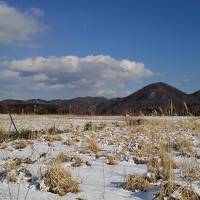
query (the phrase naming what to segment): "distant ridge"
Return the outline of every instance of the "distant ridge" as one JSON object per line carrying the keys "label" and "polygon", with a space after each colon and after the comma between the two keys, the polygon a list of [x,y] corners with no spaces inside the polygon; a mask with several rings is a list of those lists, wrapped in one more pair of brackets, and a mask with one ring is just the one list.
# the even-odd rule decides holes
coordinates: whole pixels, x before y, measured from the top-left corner
{"label": "distant ridge", "polygon": [[199,102],[200,100],[200,90],[190,95],[192,96],[198,100]]}
{"label": "distant ridge", "polygon": [[135,92],[128,96],[122,98],[108,99],[101,97],[80,97],[72,99],[64,100],[57,99],[48,101],[40,99],[33,99],[24,101],[22,100],[13,100],[11,99],[0,101],[0,113],[6,113],[10,112],[19,114],[24,113],[47,114],[70,114],[93,115],[122,115],[129,114],[138,115],[142,113],[146,115],[167,115],[172,111],[174,112],[170,114],[185,115],[189,113],[193,115],[200,115],[200,90],[192,94],[188,94],[174,87],[162,82],[158,82],[149,85]]}

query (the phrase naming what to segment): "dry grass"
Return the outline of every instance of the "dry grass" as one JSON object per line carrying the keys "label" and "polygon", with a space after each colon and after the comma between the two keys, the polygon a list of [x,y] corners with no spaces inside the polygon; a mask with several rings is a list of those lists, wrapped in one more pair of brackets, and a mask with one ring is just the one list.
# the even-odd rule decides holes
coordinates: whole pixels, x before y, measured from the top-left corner
{"label": "dry grass", "polygon": [[174,183],[174,182],[169,181],[166,181],[162,182],[162,183],[160,187],[160,190],[158,196],[159,196],[159,200],[169,199],[173,199],[172,196],[173,192],[177,190],[179,186]]}
{"label": "dry grass", "polygon": [[0,129],[0,143],[4,142],[7,138],[7,136],[4,130],[2,129]]}
{"label": "dry grass", "polygon": [[7,171],[14,170],[18,169],[20,166],[22,162],[21,159],[17,158],[11,161],[6,162],[3,166]]}
{"label": "dry grass", "polygon": [[67,162],[71,161],[71,157],[66,154],[62,152],[56,157],[56,161],[61,163],[66,162]]}
{"label": "dry grass", "polygon": [[161,163],[163,168],[162,173],[165,178],[165,180],[174,179],[174,176],[173,169],[177,168],[177,165],[173,159],[173,157],[171,153],[165,153],[161,159],[162,159],[162,162]]}
{"label": "dry grass", "polygon": [[147,164],[149,162],[147,160],[137,157],[134,156],[133,159],[134,163],[137,164]]}
{"label": "dry grass", "polygon": [[97,141],[96,137],[93,136],[87,139],[88,146],[88,149],[92,152],[96,154],[100,151],[100,148],[97,142]]}
{"label": "dry grass", "polygon": [[76,144],[76,140],[70,138],[66,140],[62,143],[65,145],[70,145],[68,146],[75,145]]}
{"label": "dry grass", "polygon": [[132,174],[134,175],[129,175],[125,177],[125,182],[124,180],[123,187],[124,189],[129,190],[133,192],[135,192],[137,190],[143,191],[147,191],[147,190],[150,186],[149,182],[142,176],[141,176],[137,174]]}
{"label": "dry grass", "polygon": [[161,171],[160,169],[161,165],[161,161],[157,158],[153,158],[148,162],[147,167],[148,175],[147,180],[151,183],[156,183],[159,178],[160,180],[160,175]]}
{"label": "dry grass", "polygon": [[15,141],[14,144],[15,149],[22,149],[26,148],[29,144],[32,144],[32,142],[27,140],[18,140],[20,141]]}
{"label": "dry grass", "polygon": [[[125,180],[123,184],[123,188],[129,190],[134,191],[138,190],[145,191],[149,188],[152,183],[161,184],[159,195],[160,199],[167,197],[171,198],[170,195],[174,192],[178,191],[183,195],[181,200],[188,199],[188,193],[193,199],[193,193],[187,188],[179,191],[181,185],[176,185],[176,178],[173,172],[177,172],[176,176],[180,176],[179,170],[173,170],[179,168],[175,162],[174,156],[183,155],[188,161],[182,165],[180,169],[187,183],[200,180],[200,169],[198,164],[188,162],[189,158],[187,157],[194,157],[193,148],[197,143],[199,138],[197,137],[196,133],[198,129],[197,122],[194,123],[189,119],[177,121],[169,119],[158,119],[134,118],[130,117],[123,121],[121,127],[116,129],[115,125],[107,126],[105,131],[97,131],[104,128],[104,124],[100,124],[100,128],[93,122],[86,123],[84,129],[87,133],[83,131],[83,127],[72,127],[66,132],[69,132],[71,136],[65,141],[58,144],[75,145],[69,148],[75,152],[86,153],[90,155],[78,155],[83,156],[85,161],[87,156],[96,157],[97,160],[101,157],[106,160],[108,165],[116,165],[119,161],[118,157],[128,161],[132,158],[136,164],[140,164],[147,165],[147,177],[140,176],[136,174],[126,176]],[[82,157],[73,157],[61,152],[58,156],[54,158],[49,162],[48,169],[53,168],[61,168],[57,165],[66,166],[62,163],[70,161],[71,167],[79,167],[82,165],[93,166],[93,159],[91,164],[81,160]],[[53,129],[44,133],[49,135],[41,136],[47,141],[49,141],[48,146],[51,141],[61,141],[62,137],[56,133]],[[115,145],[112,147],[106,148],[101,150],[99,142],[104,139],[108,141],[108,145]],[[63,189],[57,189],[62,186],[54,186],[55,189],[50,189],[52,192],[64,195]],[[27,159],[27,160],[22,162],[32,164],[32,160]],[[116,149],[116,145],[120,147],[115,152],[110,150]],[[10,168],[17,169],[13,163],[13,167],[7,167]],[[24,135],[30,136],[30,133]],[[42,143],[45,140],[41,140]]]}
{"label": "dry grass", "polygon": [[184,186],[186,187],[181,187],[179,190],[181,196],[181,200],[198,200],[200,199],[200,195],[199,197],[198,194],[194,191],[192,187],[190,187]]}
{"label": "dry grass", "polygon": [[95,124],[92,122],[87,122],[84,126],[84,131],[91,131],[95,128]]}
{"label": "dry grass", "polygon": [[70,192],[72,193],[76,193],[80,191],[79,183],[73,178],[70,172],[61,167],[57,166],[53,167],[51,167],[46,170],[43,177],[44,177],[44,182],[50,192],[57,194],[61,195],[59,196],[63,196],[66,194]]}
{"label": "dry grass", "polygon": [[145,124],[147,120],[146,120],[143,118],[134,118],[130,116],[129,116],[125,118],[126,125],[130,127],[135,126],[140,126]]}
{"label": "dry grass", "polygon": [[72,159],[72,163],[71,166],[74,167],[80,167],[81,166],[83,162],[81,158],[76,156],[77,157],[73,157]]}
{"label": "dry grass", "polygon": [[51,126],[48,130],[47,128],[47,132],[46,130],[47,134],[52,135],[54,135],[62,133],[63,131],[59,129],[54,126],[52,128]]}
{"label": "dry grass", "polygon": [[182,155],[188,156],[192,156],[194,153],[192,149],[193,145],[191,141],[188,139],[182,136],[177,136],[176,138],[176,142],[173,147],[176,151],[180,151]]}
{"label": "dry grass", "polygon": [[13,183],[17,182],[17,177],[16,173],[12,172],[8,172],[6,175],[5,180],[6,178],[7,183],[11,183],[9,182]]}
{"label": "dry grass", "polygon": [[107,160],[107,164],[110,165],[117,165],[119,160],[118,160],[117,156],[112,155],[108,155],[106,158]]}
{"label": "dry grass", "polygon": [[197,160],[193,159],[187,159],[181,166],[181,171],[183,175],[186,179],[186,180],[191,181],[200,181],[200,164]]}
{"label": "dry grass", "polygon": [[30,158],[28,157],[24,159],[23,162],[23,163],[28,164],[33,164],[33,160]]}
{"label": "dry grass", "polygon": [[[89,148],[87,147],[89,146],[81,146],[79,149],[79,153],[82,154],[87,154],[91,152]],[[98,153],[97,152],[97,154],[98,154]]]}
{"label": "dry grass", "polygon": [[32,177],[32,176],[31,172],[27,169],[25,168],[21,168],[23,169],[19,169],[21,170],[19,171],[23,173],[25,177]]}
{"label": "dry grass", "polygon": [[51,142],[56,141],[62,141],[63,139],[61,136],[57,135],[47,135],[45,136],[44,137],[45,141]]}

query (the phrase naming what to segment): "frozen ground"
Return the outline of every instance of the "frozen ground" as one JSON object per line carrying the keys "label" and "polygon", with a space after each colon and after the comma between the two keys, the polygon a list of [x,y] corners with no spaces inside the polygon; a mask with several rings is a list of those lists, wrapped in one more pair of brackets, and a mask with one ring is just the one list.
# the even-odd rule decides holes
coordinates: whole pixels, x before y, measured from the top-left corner
{"label": "frozen ground", "polygon": [[[146,177],[148,172],[147,163],[153,156],[158,157],[157,152],[154,152],[153,146],[158,144],[159,140],[162,140],[162,135],[170,135],[169,138],[174,139],[180,136],[185,138],[191,142],[195,160],[199,165],[200,153],[199,139],[200,121],[198,118],[177,117],[148,117],[142,118],[146,122],[139,124],[129,124],[130,119],[123,117],[100,117],[64,116],[48,115],[44,116],[32,115],[13,115],[14,120],[18,129],[45,130],[52,127],[62,130],[63,133],[59,134],[61,140],[57,141],[53,140],[49,142],[43,135],[36,139],[32,140],[32,144],[28,144],[25,148],[16,149],[14,145],[14,141],[7,141],[1,144],[0,157],[0,199],[17,200],[59,199],[106,200],[110,200],[117,199],[121,200],[130,199],[138,200],[143,199],[153,199],[160,188],[161,179],[151,185],[146,192],[137,190],[133,192],[122,188],[122,184],[126,175],[135,173],[140,175]],[[59,164],[70,171],[75,179],[79,182],[81,191],[75,194],[69,193],[64,196],[45,191],[45,187],[43,188],[42,174],[48,166],[48,162],[53,158],[55,158],[62,152],[72,157],[79,157],[82,161],[81,165],[76,167],[72,166],[73,160]],[[26,181],[31,178],[24,177],[23,174],[18,174],[16,183],[8,182],[1,176],[6,163],[12,161],[17,158],[23,161],[28,158],[36,162],[32,164],[27,164],[22,162],[18,170],[25,168],[29,170],[32,174],[31,183]],[[198,193],[200,189],[200,180],[190,181],[186,181],[183,177],[181,171],[174,170],[178,182],[192,186]],[[83,151],[87,146],[87,139],[95,138],[100,150],[97,152],[87,151]],[[179,163],[187,161],[193,157],[193,153],[190,157],[181,154],[180,149],[173,152],[174,159]],[[0,115],[0,129],[9,130],[10,123],[8,115]],[[116,165],[108,165],[107,155],[112,155],[118,159]],[[134,158],[148,161],[141,164],[137,164]],[[86,131],[85,124],[91,121],[94,127],[89,127]],[[73,140],[72,144],[63,144],[67,140]],[[191,124],[195,121],[194,127]],[[91,166],[86,165],[87,161]]]}

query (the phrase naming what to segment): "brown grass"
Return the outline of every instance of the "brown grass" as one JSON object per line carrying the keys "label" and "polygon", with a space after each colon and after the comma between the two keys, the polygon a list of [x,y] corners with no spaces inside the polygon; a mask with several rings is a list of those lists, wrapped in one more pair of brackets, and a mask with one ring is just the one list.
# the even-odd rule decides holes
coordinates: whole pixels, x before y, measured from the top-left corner
{"label": "brown grass", "polygon": [[137,190],[143,191],[147,191],[147,190],[150,186],[149,182],[142,176],[141,176],[137,174],[132,174],[134,175],[129,175],[125,177],[125,182],[124,180],[123,187],[124,189],[129,190],[133,192],[135,192]]}
{"label": "brown grass", "polygon": [[145,124],[147,120],[146,120],[143,118],[134,118],[130,116],[129,116],[125,118],[126,124],[126,125],[130,127],[133,126],[140,126]]}
{"label": "brown grass", "polygon": [[69,146],[77,144],[75,143],[77,142],[73,139],[70,138],[66,140],[62,143],[65,145],[69,145]]}
{"label": "brown grass", "polygon": [[45,138],[44,139],[49,142],[56,141],[62,141],[63,139],[61,136],[57,135],[47,135],[43,137]]}
{"label": "brown grass", "polygon": [[186,179],[186,180],[191,181],[200,181],[200,163],[194,159],[187,159],[181,166],[181,170],[183,175]]}
{"label": "brown grass", "polygon": [[15,170],[19,168],[21,164],[21,159],[17,158],[11,161],[6,162],[3,166],[7,171],[11,170]]}
{"label": "brown grass", "polygon": [[4,142],[8,137],[8,134],[5,132],[6,131],[0,128],[0,143]]}
{"label": "brown grass", "polygon": [[17,178],[16,173],[12,172],[8,172],[6,175],[6,178],[5,176],[7,183],[13,182],[11,183],[13,183],[17,182]]}
{"label": "brown grass", "polygon": [[53,193],[58,194],[61,196],[63,196],[68,193],[70,192],[72,193],[76,193],[80,191],[79,183],[73,178],[70,172],[61,167],[57,166],[53,167],[52,167],[46,170],[44,174],[44,181],[45,185],[49,188],[49,191]]}
{"label": "brown grass", "polygon": [[177,168],[177,166],[174,160],[173,159],[172,154],[170,153],[165,153],[161,159],[162,159],[162,162],[161,163],[163,168],[162,173],[165,178],[165,180],[174,179],[174,176],[173,169]]}
{"label": "brown grass", "polygon": [[87,122],[84,126],[84,131],[91,131],[95,129],[96,125],[92,122]]}
{"label": "brown grass", "polygon": [[19,170],[24,174],[25,177],[32,177],[32,176],[31,172],[27,169],[25,168],[23,168]]}
{"label": "brown grass", "polygon": [[27,146],[33,142],[26,140],[18,140],[20,141],[15,141],[14,144],[15,149],[23,149],[27,147]]}
{"label": "brown grass", "polygon": [[176,151],[180,151],[182,155],[188,156],[192,156],[194,153],[192,149],[193,145],[191,141],[188,139],[182,136],[177,136],[176,141],[176,142],[173,147]]}
{"label": "brown grass", "polygon": [[160,171],[161,164],[160,160],[157,158],[153,158],[148,162],[147,166],[147,170],[150,174],[150,176],[148,176],[147,180],[152,183],[156,183],[159,178],[160,180],[160,176],[161,170]]}
{"label": "brown grass", "polygon": [[[178,189],[178,185],[174,184],[174,182],[169,181],[165,181],[163,182],[162,183],[160,187],[159,196],[159,200],[169,199],[173,199],[171,195],[174,194],[172,193]],[[167,197],[169,198],[166,198]]]}
{"label": "brown grass", "polygon": [[88,145],[89,150],[94,153],[96,154],[97,153],[100,151],[100,148],[97,142],[97,139],[94,137],[89,138],[87,139]]}
{"label": "brown grass", "polygon": [[107,164],[110,165],[117,165],[118,163],[118,158],[116,156],[112,155],[108,155],[106,158],[107,160]]}
{"label": "brown grass", "polygon": [[30,158],[28,157],[24,159],[23,162],[23,163],[28,164],[33,164],[33,160]]}
{"label": "brown grass", "polygon": [[56,157],[57,162],[64,163],[62,162],[67,162],[71,161],[71,157],[66,154],[62,152]]}
{"label": "brown grass", "polygon": [[81,166],[83,162],[81,158],[79,157],[74,157],[73,159],[72,157],[72,162],[71,166],[74,167],[80,167]]}
{"label": "brown grass", "polygon": [[181,200],[198,200],[200,199],[200,195],[199,197],[198,195],[193,189],[193,188],[188,186],[188,187],[186,186],[184,187],[182,187],[179,189],[181,197]]}

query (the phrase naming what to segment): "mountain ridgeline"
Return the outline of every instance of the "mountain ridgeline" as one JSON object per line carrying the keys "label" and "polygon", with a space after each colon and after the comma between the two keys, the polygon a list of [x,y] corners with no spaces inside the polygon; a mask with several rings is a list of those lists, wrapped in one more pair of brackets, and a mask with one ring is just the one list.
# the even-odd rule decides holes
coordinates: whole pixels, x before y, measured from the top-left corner
{"label": "mountain ridgeline", "polygon": [[188,94],[177,89],[165,83],[160,82],[151,84],[126,97],[120,98],[111,99],[107,99],[103,97],[80,97],[72,99],[66,100],[59,100],[61,99],[47,101],[39,99],[25,100],[27,101],[19,100],[11,100],[11,99],[0,101],[0,113],[9,113],[7,112],[18,114],[66,114],[89,115],[123,115],[127,114],[134,115],[138,115],[142,114],[147,115],[190,115],[200,116],[200,90],[192,94]]}

